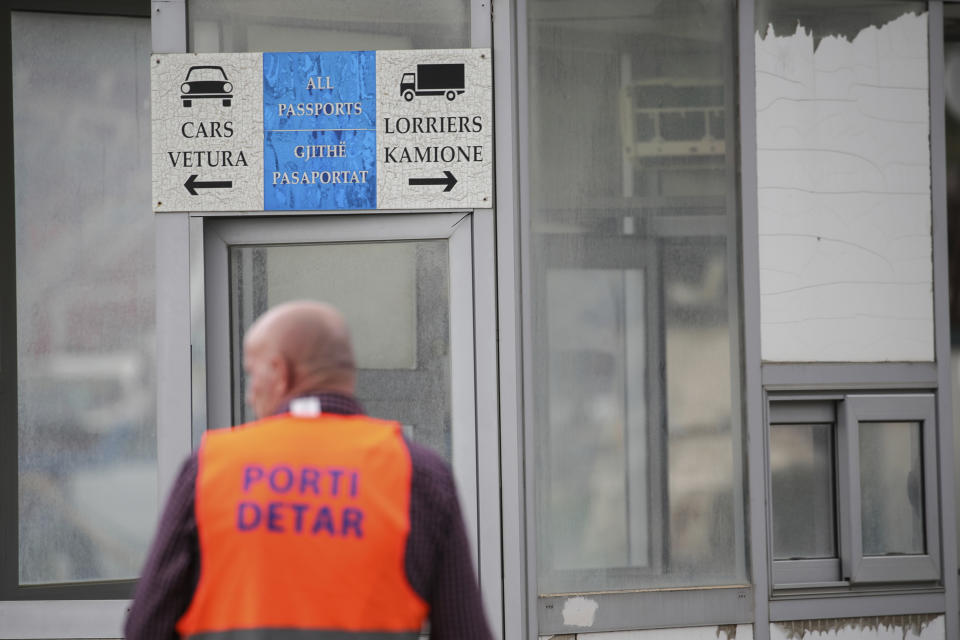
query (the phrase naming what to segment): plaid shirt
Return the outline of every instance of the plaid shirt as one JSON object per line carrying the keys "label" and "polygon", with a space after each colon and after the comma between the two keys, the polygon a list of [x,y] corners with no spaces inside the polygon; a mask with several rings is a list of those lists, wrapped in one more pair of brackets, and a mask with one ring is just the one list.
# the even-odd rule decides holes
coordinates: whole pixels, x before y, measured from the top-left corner
{"label": "plaid shirt", "polygon": [[[451,471],[446,462],[430,449],[408,442],[412,463],[410,511],[410,532],[406,543],[405,568],[410,585],[430,606],[431,638],[439,640],[486,640],[492,638],[485,616]],[[198,460],[195,452],[183,464],[170,494],[134,596],[134,600],[125,625],[125,637],[129,640],[178,638],[176,624],[191,602],[199,579],[200,553],[194,505]],[[362,413],[362,408],[353,398],[334,394],[317,394],[324,412],[348,415]]]}

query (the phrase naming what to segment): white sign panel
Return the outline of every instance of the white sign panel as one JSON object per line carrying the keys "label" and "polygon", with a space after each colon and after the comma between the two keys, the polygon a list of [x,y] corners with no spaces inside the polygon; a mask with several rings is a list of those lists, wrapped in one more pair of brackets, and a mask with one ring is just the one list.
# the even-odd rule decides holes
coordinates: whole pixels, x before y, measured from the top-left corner
{"label": "white sign panel", "polygon": [[411,51],[377,52],[377,73],[378,207],[399,209],[440,207],[479,208],[492,206],[492,79],[489,53],[485,50],[452,50],[431,52]]}
{"label": "white sign panel", "polygon": [[492,206],[492,72],[489,49],[218,54],[171,54],[152,57],[154,211],[258,211],[485,208]]}
{"label": "white sign panel", "polygon": [[155,211],[210,211],[263,210],[263,131],[262,62],[260,53],[204,54],[155,55],[151,58],[153,203]]}

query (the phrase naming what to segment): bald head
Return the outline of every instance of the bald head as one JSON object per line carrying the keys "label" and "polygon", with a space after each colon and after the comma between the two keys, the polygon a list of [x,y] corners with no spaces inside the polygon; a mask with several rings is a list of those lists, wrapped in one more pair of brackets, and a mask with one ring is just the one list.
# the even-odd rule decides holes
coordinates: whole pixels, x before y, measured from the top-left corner
{"label": "bald head", "polygon": [[330,305],[308,301],[298,301],[277,305],[261,316],[249,329],[244,340],[244,366],[247,376],[247,400],[258,417],[272,415],[293,398],[312,392],[329,392],[353,395],[355,387],[355,365],[348,327],[342,315]]}

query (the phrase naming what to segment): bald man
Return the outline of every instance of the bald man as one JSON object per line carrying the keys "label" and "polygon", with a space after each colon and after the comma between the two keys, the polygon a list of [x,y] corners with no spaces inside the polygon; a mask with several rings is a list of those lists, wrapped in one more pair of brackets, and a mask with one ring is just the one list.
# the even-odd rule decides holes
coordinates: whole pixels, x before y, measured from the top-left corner
{"label": "bald man", "polygon": [[327,304],[303,301],[279,305],[261,316],[247,332],[243,345],[247,400],[258,420],[229,430],[208,431],[199,450],[186,460],[172,490],[140,580],[125,627],[127,639],[195,637],[207,640],[324,639],[389,640],[415,637],[429,619],[432,639],[490,639],[450,468],[435,452],[404,440],[399,424],[366,417],[354,397],[356,370],[348,328],[340,313]]}

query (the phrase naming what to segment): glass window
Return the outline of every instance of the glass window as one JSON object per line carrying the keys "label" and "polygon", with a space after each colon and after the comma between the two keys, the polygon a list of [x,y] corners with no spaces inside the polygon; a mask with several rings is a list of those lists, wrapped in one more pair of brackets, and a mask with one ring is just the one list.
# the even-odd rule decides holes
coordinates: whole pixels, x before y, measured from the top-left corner
{"label": "glass window", "polygon": [[834,456],[834,424],[800,424],[796,425],[773,425],[770,438],[770,463],[772,484],[773,536],[774,559],[828,558],[837,556],[835,515]]}
{"label": "glass window", "polygon": [[921,554],[925,552],[922,460],[921,443],[921,424],[916,422],[866,422],[860,424],[859,435],[861,513],[863,555],[870,556]]}
{"label": "glass window", "polygon": [[831,398],[796,400],[787,395],[771,397],[770,408],[769,470],[771,478],[772,559],[775,587],[858,585],[878,582],[903,583],[935,580],[940,576],[936,486],[934,396],[927,394],[875,394],[837,394]]}
{"label": "glass window", "polygon": [[[309,299],[328,301],[343,312],[352,332],[358,371],[356,396],[369,415],[402,422],[406,434],[417,442],[432,447],[449,461],[452,457],[450,379],[449,276],[449,245],[445,239],[410,241],[332,243],[273,246],[238,246],[230,248],[233,351],[238,354],[246,331],[255,319],[274,305],[294,300]],[[244,403],[244,372],[238,358],[234,365],[234,424],[254,419],[252,412]]]}
{"label": "glass window", "polygon": [[736,138],[734,1],[702,1],[693,12],[670,3],[607,5],[530,0],[528,10],[529,153],[528,252],[530,336],[526,344],[532,376],[528,383],[536,442],[539,591],[543,594],[602,589],[743,583],[746,579],[740,428]]}
{"label": "glass window", "polygon": [[19,530],[19,584],[27,585],[135,578],[153,531],[157,507],[154,357],[154,243],[150,196],[149,74],[150,26],[146,19],[13,12],[12,46],[15,183]]}
{"label": "glass window", "polygon": [[415,2],[385,2],[378,0],[274,0],[266,3],[259,0],[191,0],[188,4],[188,34],[190,51],[201,52],[377,50],[464,48],[470,47],[470,0],[419,0]]}

